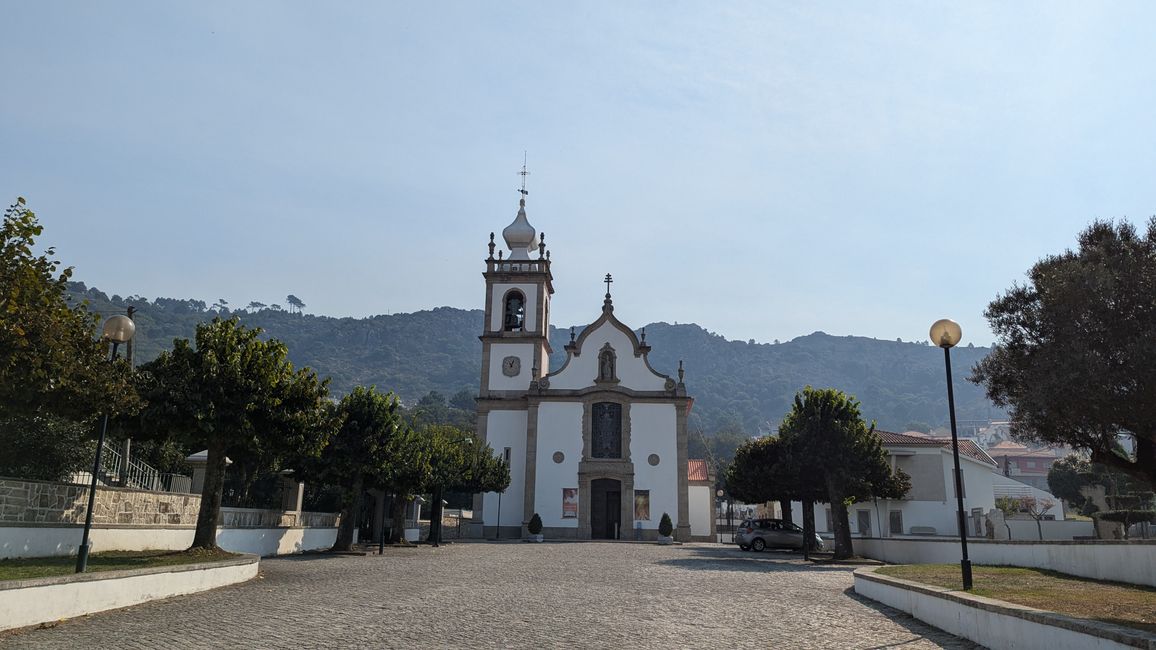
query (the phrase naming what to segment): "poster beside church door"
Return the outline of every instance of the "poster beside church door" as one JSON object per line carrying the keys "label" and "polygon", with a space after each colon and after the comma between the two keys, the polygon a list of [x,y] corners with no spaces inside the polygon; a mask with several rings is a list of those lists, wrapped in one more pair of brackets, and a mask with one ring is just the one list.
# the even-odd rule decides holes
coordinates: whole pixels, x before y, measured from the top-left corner
{"label": "poster beside church door", "polygon": [[562,502],[562,518],[578,518],[578,488],[562,488],[563,495]]}

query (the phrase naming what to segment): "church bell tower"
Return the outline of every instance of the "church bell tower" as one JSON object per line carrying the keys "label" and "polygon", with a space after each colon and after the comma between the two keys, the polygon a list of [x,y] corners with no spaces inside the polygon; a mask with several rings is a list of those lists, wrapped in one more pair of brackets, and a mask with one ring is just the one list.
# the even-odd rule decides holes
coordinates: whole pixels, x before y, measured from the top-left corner
{"label": "church bell tower", "polygon": [[483,345],[480,399],[523,398],[531,382],[547,374],[551,349],[548,338],[550,306],[553,290],[549,254],[545,246],[544,233],[538,234],[528,220],[525,209],[527,193],[523,184],[518,212],[513,222],[501,232],[509,253],[499,250],[495,258],[494,232],[490,234],[489,251],[484,274],[486,290],[484,328],[480,339]]}

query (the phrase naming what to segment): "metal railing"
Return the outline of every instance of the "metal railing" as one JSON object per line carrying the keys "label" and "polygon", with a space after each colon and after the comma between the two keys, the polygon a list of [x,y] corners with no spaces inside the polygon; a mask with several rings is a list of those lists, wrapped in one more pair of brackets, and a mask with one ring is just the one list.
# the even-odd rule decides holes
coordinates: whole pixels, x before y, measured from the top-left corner
{"label": "metal railing", "polygon": [[[105,485],[137,488],[146,490],[179,493],[191,493],[191,477],[172,473],[163,473],[144,463],[130,458],[126,461],[119,451],[106,442],[102,448],[101,467],[99,481]],[[78,472],[73,479],[79,482],[90,483],[92,476],[90,472]]]}

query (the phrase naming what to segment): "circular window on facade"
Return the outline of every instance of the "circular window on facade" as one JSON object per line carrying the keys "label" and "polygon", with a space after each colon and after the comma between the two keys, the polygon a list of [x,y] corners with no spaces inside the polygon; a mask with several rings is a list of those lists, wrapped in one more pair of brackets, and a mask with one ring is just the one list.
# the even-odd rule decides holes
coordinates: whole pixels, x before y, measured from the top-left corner
{"label": "circular window on facade", "polygon": [[565,458],[564,454],[560,451],[556,451],[553,455],[553,460],[557,465],[563,462]]}
{"label": "circular window on facade", "polygon": [[649,454],[648,461],[649,465],[653,466],[657,466],[660,462],[660,457],[656,454]]}

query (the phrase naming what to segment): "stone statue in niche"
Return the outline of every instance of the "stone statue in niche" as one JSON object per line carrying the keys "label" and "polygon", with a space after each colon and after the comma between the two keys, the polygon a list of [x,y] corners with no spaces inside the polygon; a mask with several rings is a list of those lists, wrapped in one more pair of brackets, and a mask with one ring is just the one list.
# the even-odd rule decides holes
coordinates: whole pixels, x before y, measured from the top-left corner
{"label": "stone statue in niche", "polygon": [[616,376],[616,360],[614,351],[608,343],[599,353],[599,368],[598,381],[617,381]]}

